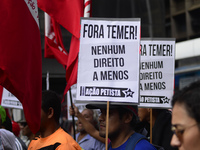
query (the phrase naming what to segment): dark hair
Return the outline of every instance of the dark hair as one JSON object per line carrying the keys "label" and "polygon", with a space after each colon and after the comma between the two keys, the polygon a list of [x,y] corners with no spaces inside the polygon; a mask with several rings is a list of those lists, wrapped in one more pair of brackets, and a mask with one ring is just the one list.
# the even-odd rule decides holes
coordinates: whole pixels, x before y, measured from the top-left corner
{"label": "dark hair", "polygon": [[184,105],[187,112],[190,117],[195,119],[200,126],[200,80],[195,82],[194,82],[188,86],[179,91],[174,94],[172,101],[173,108],[176,103],[182,104]]}
{"label": "dark hair", "polygon": [[121,107],[118,109],[119,113],[119,118],[122,119],[124,115],[124,114],[128,113],[132,113],[133,115],[132,119],[130,123],[130,127],[133,129],[135,129],[136,124],[140,121],[139,120],[138,116],[137,116],[132,112],[131,111]]}
{"label": "dark hair", "polygon": [[54,118],[57,123],[59,123],[59,120],[61,112],[61,99],[59,95],[56,92],[48,90],[47,91],[43,91],[42,94],[42,108],[45,113],[48,113],[50,107],[54,109]]}
{"label": "dark hair", "polygon": [[4,123],[2,123],[2,127],[6,128],[5,129],[10,131],[11,133],[12,131],[12,124],[11,120],[7,115],[6,117],[6,121],[5,119]]}

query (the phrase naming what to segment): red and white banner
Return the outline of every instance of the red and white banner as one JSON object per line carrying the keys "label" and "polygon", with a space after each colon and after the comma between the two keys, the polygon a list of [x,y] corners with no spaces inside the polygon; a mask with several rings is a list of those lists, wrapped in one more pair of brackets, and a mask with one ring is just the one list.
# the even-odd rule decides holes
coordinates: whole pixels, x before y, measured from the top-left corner
{"label": "red and white banner", "polygon": [[33,133],[36,133],[39,129],[40,125],[41,105],[42,78],[42,71],[41,50],[41,46],[40,33],[38,24],[38,17],[37,0],[1,0],[0,11],[0,55],[0,84],[4,87],[19,99],[23,106],[25,117],[30,128]]}
{"label": "red and white banner", "polygon": [[[78,57],[79,47],[80,27],[80,18],[84,16],[83,15],[84,4],[83,0],[50,0],[52,1],[46,0],[38,0],[38,7],[48,14],[48,15],[58,23],[68,30],[72,35],[71,43],[69,53],[67,60],[66,77],[67,85],[64,93],[66,94],[66,93],[72,85],[76,83],[77,77]],[[49,44],[52,44],[52,42],[50,43],[49,41]],[[54,27],[54,31],[55,33],[55,29]],[[54,23],[53,26],[55,27]],[[55,54],[54,57],[56,58]],[[45,43],[48,44],[47,42]]]}
{"label": "red and white banner", "polygon": [[65,66],[67,65],[68,54],[64,47],[63,43],[62,38],[60,27],[60,25],[52,18],[46,13],[45,14],[45,49],[44,54],[45,58],[56,58],[59,63]]}

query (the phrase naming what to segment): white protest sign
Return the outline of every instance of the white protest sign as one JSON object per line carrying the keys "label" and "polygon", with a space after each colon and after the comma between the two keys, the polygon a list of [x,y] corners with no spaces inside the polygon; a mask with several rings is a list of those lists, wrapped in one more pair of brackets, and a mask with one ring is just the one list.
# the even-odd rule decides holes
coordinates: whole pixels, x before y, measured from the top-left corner
{"label": "white protest sign", "polygon": [[141,42],[141,52],[140,73],[140,103],[139,107],[161,108],[171,108],[171,102],[173,94],[174,86],[174,80],[175,58],[175,39],[170,38],[148,39],[143,39],[142,37]]}
{"label": "white protest sign", "polygon": [[122,19],[116,19],[111,18],[107,19],[99,18],[81,18],[81,33],[80,42],[79,61],[78,66],[77,89],[77,101],[100,101],[121,102],[125,102],[134,103],[138,104],[139,100],[139,64],[140,28],[140,18]]}
{"label": "white protest sign", "polygon": [[3,91],[1,104],[2,106],[8,108],[12,108],[23,109],[21,102],[17,99],[14,95],[4,88],[3,87]]}

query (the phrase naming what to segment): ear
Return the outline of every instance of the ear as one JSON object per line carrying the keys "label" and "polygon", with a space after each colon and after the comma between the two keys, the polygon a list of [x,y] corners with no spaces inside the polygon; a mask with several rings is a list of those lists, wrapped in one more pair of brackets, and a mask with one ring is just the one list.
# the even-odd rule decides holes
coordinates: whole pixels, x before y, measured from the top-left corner
{"label": "ear", "polygon": [[126,113],[125,116],[125,121],[123,122],[127,123],[130,123],[133,117],[133,113]]}
{"label": "ear", "polygon": [[48,119],[52,118],[54,115],[54,109],[51,107],[50,106],[48,113]]}

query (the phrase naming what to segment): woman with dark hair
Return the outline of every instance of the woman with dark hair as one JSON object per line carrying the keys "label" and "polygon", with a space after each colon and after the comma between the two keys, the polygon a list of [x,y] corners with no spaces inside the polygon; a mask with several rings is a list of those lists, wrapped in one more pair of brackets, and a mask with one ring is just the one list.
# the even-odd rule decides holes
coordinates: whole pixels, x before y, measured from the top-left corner
{"label": "woman with dark hair", "polygon": [[189,150],[199,150],[200,148],[200,81],[198,81],[193,83],[189,86],[176,93],[175,94],[172,101],[173,110],[172,111],[172,130],[174,134],[171,141],[171,145],[180,149]]}

